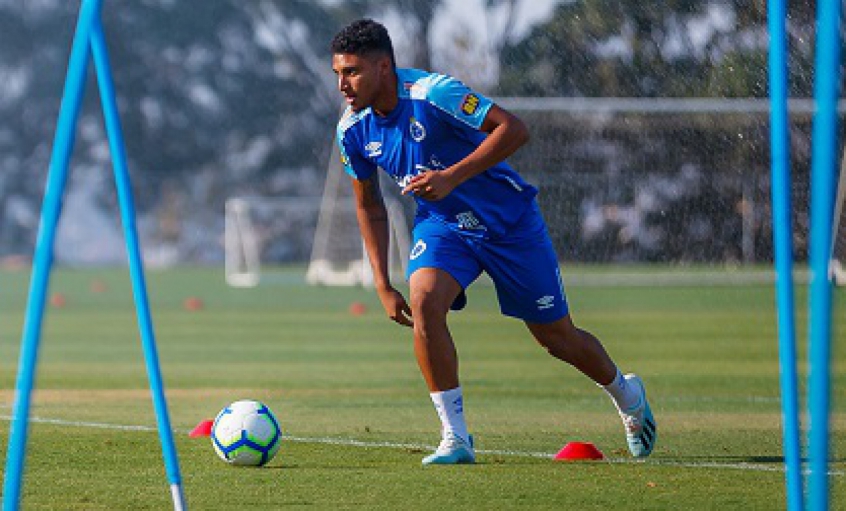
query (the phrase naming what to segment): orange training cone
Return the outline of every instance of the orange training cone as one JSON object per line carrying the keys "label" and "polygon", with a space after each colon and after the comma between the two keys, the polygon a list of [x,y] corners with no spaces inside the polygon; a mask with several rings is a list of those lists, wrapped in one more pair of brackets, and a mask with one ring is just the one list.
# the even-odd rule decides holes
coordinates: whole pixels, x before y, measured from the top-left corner
{"label": "orange training cone", "polygon": [[50,299],[50,303],[53,307],[60,308],[64,307],[67,303],[67,300],[64,294],[57,292],[51,295]]}
{"label": "orange training cone", "polygon": [[190,311],[198,311],[204,309],[204,302],[200,298],[192,296],[185,299],[183,303],[184,309]]}
{"label": "orange training cone", "polygon": [[205,436],[207,437],[211,435],[211,431],[213,424],[213,420],[202,420],[189,434],[190,437],[201,437]]}
{"label": "orange training cone", "polygon": [[604,458],[604,456],[600,450],[592,443],[586,442],[568,442],[554,457],[555,460],[562,461],[589,460],[600,460]]}

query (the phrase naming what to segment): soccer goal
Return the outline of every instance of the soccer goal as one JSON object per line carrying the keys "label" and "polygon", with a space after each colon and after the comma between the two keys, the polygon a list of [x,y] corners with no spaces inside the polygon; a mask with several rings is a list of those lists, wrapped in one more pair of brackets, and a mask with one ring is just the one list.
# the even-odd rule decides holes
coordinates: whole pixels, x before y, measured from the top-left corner
{"label": "soccer goal", "polygon": [[254,287],[263,281],[272,280],[275,268],[285,264],[301,263],[308,259],[308,252],[315,230],[321,198],[297,196],[285,197],[267,197],[251,196],[229,198],[225,204],[224,241],[224,262],[226,283],[234,287]]}

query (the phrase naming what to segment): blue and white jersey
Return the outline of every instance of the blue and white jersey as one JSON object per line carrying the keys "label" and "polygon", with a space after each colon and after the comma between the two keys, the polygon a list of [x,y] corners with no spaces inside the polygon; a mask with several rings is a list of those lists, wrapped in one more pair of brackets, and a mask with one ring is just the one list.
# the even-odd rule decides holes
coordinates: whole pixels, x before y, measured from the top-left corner
{"label": "blue and white jersey", "polygon": [[[343,164],[347,173],[357,179],[367,179],[381,166],[402,189],[412,177],[428,170],[442,170],[460,161],[477,148],[487,135],[480,128],[493,102],[451,77],[413,69],[397,69],[399,104],[384,118],[368,108],[355,112],[348,107],[338,124],[337,136]],[[537,194],[537,190],[526,182],[504,161],[460,184],[441,201],[429,201],[414,197],[418,205],[416,223],[428,218],[439,220],[460,233],[483,237],[497,237],[503,234],[518,220]]]}

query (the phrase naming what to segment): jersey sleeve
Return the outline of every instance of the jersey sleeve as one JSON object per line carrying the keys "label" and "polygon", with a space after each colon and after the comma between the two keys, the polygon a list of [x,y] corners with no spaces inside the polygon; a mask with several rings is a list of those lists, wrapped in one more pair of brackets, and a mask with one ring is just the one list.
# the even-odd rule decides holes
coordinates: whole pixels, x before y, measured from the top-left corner
{"label": "jersey sleeve", "polygon": [[432,85],[427,94],[428,101],[444,113],[449,120],[458,122],[477,130],[481,128],[485,118],[493,103],[490,99],[472,90],[457,79],[442,74]]}
{"label": "jersey sleeve", "polygon": [[352,134],[343,128],[343,120],[339,125],[337,133],[337,142],[340,154],[340,159],[346,173],[357,180],[364,180],[369,178],[377,169],[376,165],[362,156],[355,143]]}

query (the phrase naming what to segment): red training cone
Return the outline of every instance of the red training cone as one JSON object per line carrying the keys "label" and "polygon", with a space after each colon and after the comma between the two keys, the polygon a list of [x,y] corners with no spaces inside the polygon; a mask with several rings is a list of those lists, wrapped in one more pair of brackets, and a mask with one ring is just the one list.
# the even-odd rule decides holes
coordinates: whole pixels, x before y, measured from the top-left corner
{"label": "red training cone", "polygon": [[204,302],[200,298],[191,296],[185,299],[183,303],[183,309],[190,311],[201,311],[204,307]]}
{"label": "red training cone", "polygon": [[350,304],[349,309],[349,313],[355,316],[360,316],[366,313],[367,309],[365,304],[361,302],[355,301]]}
{"label": "red training cone", "polygon": [[211,435],[211,431],[213,424],[214,420],[202,420],[189,434],[190,437],[201,437],[205,436],[207,437]]}
{"label": "red training cone", "polygon": [[603,454],[593,443],[587,442],[568,442],[554,457],[555,460],[562,461],[589,460],[600,460],[604,458]]}

